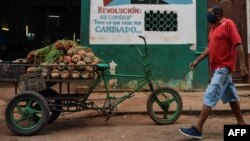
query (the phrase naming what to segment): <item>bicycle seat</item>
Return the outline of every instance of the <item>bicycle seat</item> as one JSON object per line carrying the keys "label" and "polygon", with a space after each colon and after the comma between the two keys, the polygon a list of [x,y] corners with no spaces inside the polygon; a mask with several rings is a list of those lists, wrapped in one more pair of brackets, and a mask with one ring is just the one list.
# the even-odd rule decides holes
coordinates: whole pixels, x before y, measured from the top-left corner
{"label": "bicycle seat", "polygon": [[97,64],[97,68],[100,70],[104,70],[103,71],[111,68],[110,67],[109,65],[104,63],[99,63],[101,64]]}

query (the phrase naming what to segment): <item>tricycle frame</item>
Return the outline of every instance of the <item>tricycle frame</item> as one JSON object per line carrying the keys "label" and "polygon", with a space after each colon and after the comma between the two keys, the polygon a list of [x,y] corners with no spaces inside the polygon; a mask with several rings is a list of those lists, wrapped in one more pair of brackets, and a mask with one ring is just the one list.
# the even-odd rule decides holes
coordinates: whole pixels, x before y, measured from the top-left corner
{"label": "tricycle frame", "polygon": [[[146,41],[144,37],[138,36],[143,39],[145,44],[145,50],[144,55],[137,46],[132,46],[137,49],[139,53],[142,58],[142,63],[144,75],[113,74],[108,73],[109,65],[107,64],[98,64],[95,66],[97,71],[96,70],[95,76],[91,79],[86,92],[82,93],[71,94],[69,91],[70,87],[70,82],[75,81],[81,82],[86,80],[74,80],[68,79],[64,80],[60,79],[43,79],[47,82],[55,82],[59,83],[59,93],[49,88],[43,91],[34,91],[36,90],[28,91],[24,90],[19,93],[12,98],[7,106],[6,116],[7,122],[8,127],[15,133],[21,135],[31,135],[36,133],[42,129],[43,125],[41,124],[51,123],[58,118],[61,112],[74,112],[84,110],[96,110],[102,113],[107,116],[107,121],[112,116],[116,114],[118,110],[117,106],[126,100],[134,96],[136,92],[140,91],[147,84],[151,93],[148,98],[147,103],[147,111],[150,117],[155,123],[160,124],[165,124],[165,125],[174,123],[178,119],[182,112],[182,108],[183,104],[180,94],[175,90],[171,88],[167,87],[160,87],[156,80],[154,78],[152,73],[150,69],[150,65],[148,59],[149,55],[148,54]],[[108,84],[108,77],[123,77],[136,79],[140,79],[137,86],[132,90],[121,97],[117,97],[111,94]],[[89,96],[97,85],[103,79],[106,94],[104,103],[102,107],[98,106],[93,102],[88,100]],[[32,123],[32,127],[24,128],[20,128],[16,126],[16,121],[19,121],[21,119],[14,120],[13,111],[17,106],[18,111],[22,117],[22,120],[26,119]],[[62,94],[62,82],[67,82],[67,94]],[[26,99],[21,102],[27,103],[19,107],[19,99]],[[17,83],[20,81],[16,79],[16,81],[11,80],[15,85],[15,89],[17,89]],[[36,115],[37,112],[42,115],[39,119]],[[34,122],[33,116],[37,117],[36,118],[36,122]],[[32,106],[33,102],[38,104]],[[42,95],[43,99],[39,94]],[[46,99],[46,103],[44,99]],[[175,105],[172,107],[170,106]]]}

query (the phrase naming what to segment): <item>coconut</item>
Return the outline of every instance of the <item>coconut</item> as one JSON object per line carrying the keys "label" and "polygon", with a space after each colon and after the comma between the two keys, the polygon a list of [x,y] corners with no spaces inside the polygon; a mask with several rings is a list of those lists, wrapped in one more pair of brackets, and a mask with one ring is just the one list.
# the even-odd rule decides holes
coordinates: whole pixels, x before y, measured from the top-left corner
{"label": "coconut", "polygon": [[85,68],[85,62],[83,61],[78,61],[76,64],[77,69],[80,70],[84,70]]}
{"label": "coconut", "polygon": [[91,48],[87,47],[85,47],[84,50],[86,52],[93,52]]}
{"label": "coconut", "polygon": [[56,60],[56,61],[58,64],[64,61],[64,57],[63,56],[59,56]]}
{"label": "coconut", "polygon": [[26,73],[28,74],[32,73],[36,73],[37,71],[37,67],[29,67],[28,69],[27,67]]}
{"label": "coconut", "polygon": [[66,40],[64,43],[64,47],[65,51],[67,51],[75,46],[73,41],[69,40]]}
{"label": "coconut", "polygon": [[52,70],[57,69],[58,65],[55,61],[54,63],[50,65]]}
{"label": "coconut", "polygon": [[86,79],[88,79],[90,75],[91,74],[87,71],[83,71],[81,74],[81,78]]}
{"label": "coconut", "polygon": [[96,76],[96,72],[91,72],[85,71],[81,73],[81,77],[84,79],[91,79],[95,77],[96,79],[97,74]]}
{"label": "coconut", "polygon": [[57,42],[56,40],[54,47],[55,45],[55,48],[59,49],[57,50],[64,49],[64,46],[63,41],[59,40]]}
{"label": "coconut", "polygon": [[73,72],[72,70],[71,77],[71,78],[75,79],[79,79],[81,74],[79,71],[75,70]]}
{"label": "coconut", "polygon": [[67,64],[71,63],[71,56],[66,55],[65,57],[64,55],[64,59],[63,62]]}
{"label": "coconut", "polygon": [[67,68],[70,72],[71,71],[75,70],[75,66],[77,66],[73,63],[69,63],[67,66]]}
{"label": "coconut", "polygon": [[29,52],[29,53],[26,58],[29,63],[33,63],[34,62],[36,57],[38,54],[37,52],[33,51]]}
{"label": "coconut", "polygon": [[87,64],[90,64],[92,61],[93,60],[89,57],[85,57],[84,59],[83,57],[83,61]]}
{"label": "coconut", "polygon": [[37,73],[41,73],[43,69],[42,66],[38,66],[37,68],[36,66],[36,71]]}
{"label": "coconut", "polygon": [[42,76],[43,78],[47,78],[48,76],[48,69],[42,69]]}
{"label": "coconut", "polygon": [[65,70],[67,67],[65,63],[63,62],[62,62],[58,64],[58,69],[61,70]]}
{"label": "coconut", "polygon": [[101,59],[95,56],[93,60],[93,62],[100,63],[101,61]]}
{"label": "coconut", "polygon": [[67,54],[67,55],[72,56],[77,54],[77,48],[71,47],[73,48],[68,49]]}
{"label": "coconut", "polygon": [[68,79],[70,76],[70,72],[68,70],[65,70],[61,71],[61,75],[60,73],[61,78],[66,79]]}
{"label": "coconut", "polygon": [[93,72],[94,70],[94,66],[89,65],[85,67],[85,70],[89,72]]}
{"label": "coconut", "polygon": [[60,74],[61,75],[59,70],[57,69],[55,69],[51,71],[51,78],[56,79],[60,78]]}
{"label": "coconut", "polygon": [[83,48],[82,48],[78,49],[78,50],[77,54],[83,58],[84,57],[86,53]]}
{"label": "coconut", "polygon": [[71,59],[72,62],[75,63],[76,63],[81,60],[81,57],[78,55],[73,55]]}
{"label": "coconut", "polygon": [[[11,62],[16,63],[22,63],[23,64],[28,63],[28,60],[24,58],[21,58],[17,59]],[[0,60],[0,62],[1,62],[1,61]]]}
{"label": "coconut", "polygon": [[88,57],[93,57],[94,55],[94,53],[92,52],[86,52],[85,56]]}

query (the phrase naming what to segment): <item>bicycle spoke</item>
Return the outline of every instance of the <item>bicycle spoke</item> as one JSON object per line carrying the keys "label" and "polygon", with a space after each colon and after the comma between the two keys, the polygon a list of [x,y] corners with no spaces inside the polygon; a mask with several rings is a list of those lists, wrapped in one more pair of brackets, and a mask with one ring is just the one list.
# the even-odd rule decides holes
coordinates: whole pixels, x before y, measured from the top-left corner
{"label": "bicycle spoke", "polygon": [[179,117],[181,113],[182,109],[182,103],[181,98],[178,93],[178,92],[173,89],[167,87],[165,88],[164,88],[156,90],[152,93],[151,94],[149,98],[148,97],[147,108],[148,112],[152,120],[156,122],[158,124],[170,124],[175,122]]}
{"label": "bicycle spoke", "polygon": [[18,103],[16,106],[16,107],[19,113],[22,114],[22,110],[20,106],[19,105]]}
{"label": "bicycle spoke", "polygon": [[168,114],[168,109],[163,109],[163,119],[166,119]]}
{"label": "bicycle spoke", "polygon": [[28,102],[26,101],[27,102],[26,107],[31,107],[32,101],[32,99],[28,99]]}
{"label": "bicycle spoke", "polygon": [[42,111],[41,110],[33,109],[34,108],[31,109],[34,114],[42,114]]}
{"label": "bicycle spoke", "polygon": [[23,93],[21,93],[12,98],[6,108],[6,113],[5,113],[7,125],[8,125],[9,129],[18,135],[32,135],[36,133],[42,129],[47,123],[50,115],[50,110],[47,99],[40,94],[40,93],[32,91],[23,91]]}
{"label": "bicycle spoke", "polygon": [[17,124],[27,119],[23,118],[23,116],[21,117],[18,119],[17,119],[13,121]]}
{"label": "bicycle spoke", "polygon": [[28,127],[30,127],[36,124],[33,120],[33,117],[31,117],[30,119],[29,117],[29,122]]}
{"label": "bicycle spoke", "polygon": [[165,102],[169,105],[174,102],[175,102],[175,99],[173,98],[171,99],[169,99]]}

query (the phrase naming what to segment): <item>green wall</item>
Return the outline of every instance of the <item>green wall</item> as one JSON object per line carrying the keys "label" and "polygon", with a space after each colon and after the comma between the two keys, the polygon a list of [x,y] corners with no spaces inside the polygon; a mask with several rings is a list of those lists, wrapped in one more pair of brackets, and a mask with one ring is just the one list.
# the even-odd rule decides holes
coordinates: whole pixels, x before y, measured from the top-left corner
{"label": "green wall", "polygon": [[[197,0],[197,16],[197,50],[195,51],[190,50],[190,45],[186,44],[178,44],[172,45],[168,44],[156,45],[148,45],[151,66],[157,80],[160,80],[162,85],[166,85],[182,89],[186,88],[180,85],[185,84],[187,74],[190,72],[189,68],[189,64],[203,51],[207,44],[207,24],[206,20],[207,6],[207,2],[204,0]],[[116,69],[116,73],[137,74],[142,74],[142,69],[140,65],[141,61],[138,53],[135,48],[131,48],[127,45],[89,45],[89,28],[90,6],[90,1],[82,0],[81,7],[81,44],[87,46],[91,47],[95,53],[95,55],[101,58],[108,63],[114,61],[119,65]],[[208,62],[206,58],[199,64],[198,68],[193,71],[193,79],[192,83],[193,89],[201,89],[205,88],[208,84],[209,77],[208,68]],[[131,87],[127,84],[131,81],[129,80],[121,80],[119,85],[122,88]],[[143,45],[138,45],[139,47],[143,47]]]}

